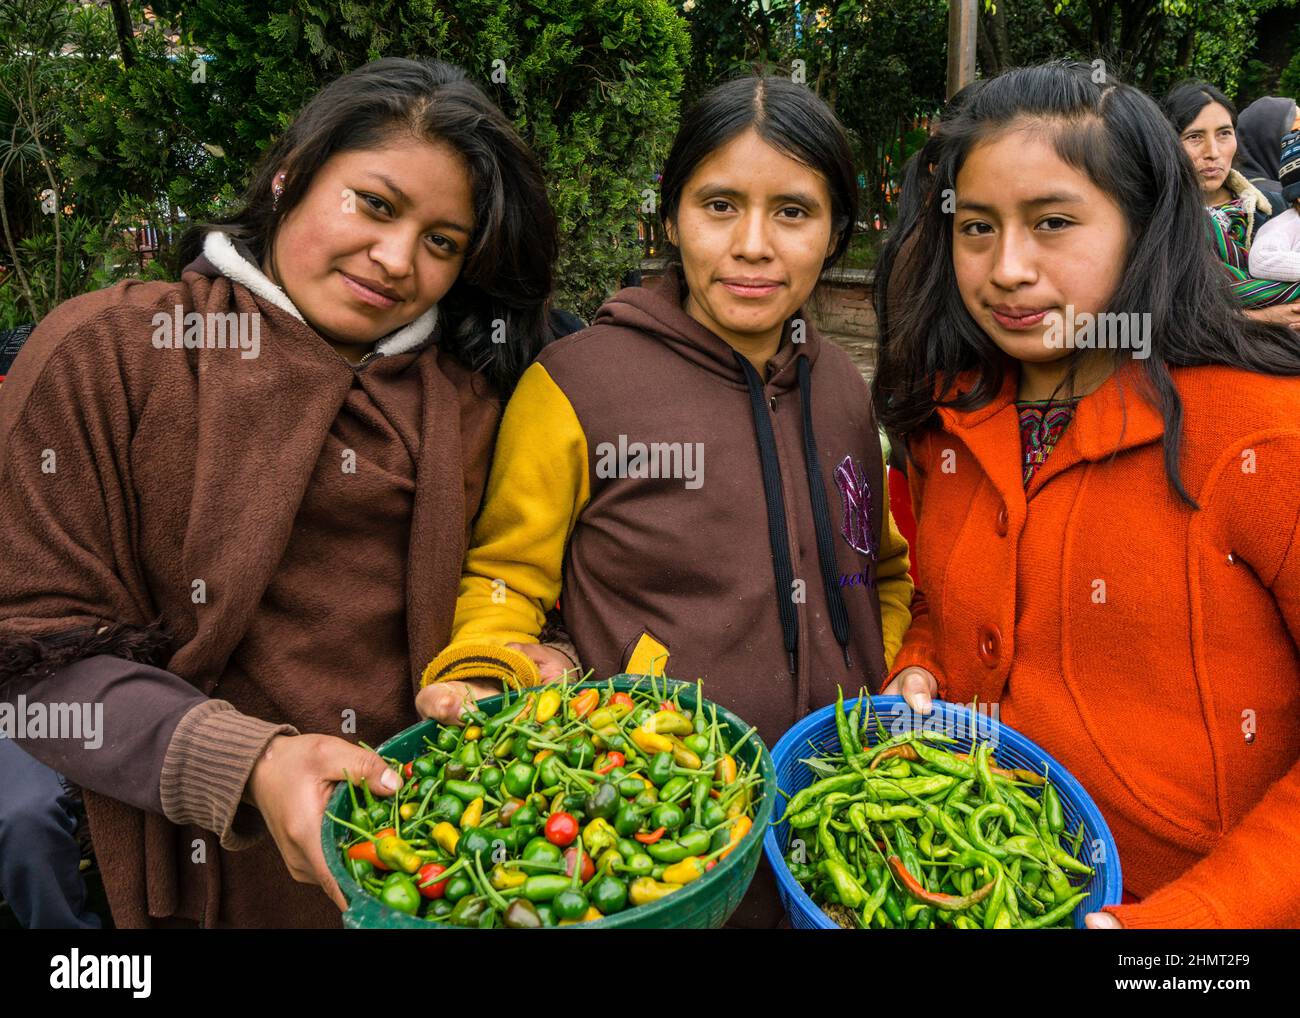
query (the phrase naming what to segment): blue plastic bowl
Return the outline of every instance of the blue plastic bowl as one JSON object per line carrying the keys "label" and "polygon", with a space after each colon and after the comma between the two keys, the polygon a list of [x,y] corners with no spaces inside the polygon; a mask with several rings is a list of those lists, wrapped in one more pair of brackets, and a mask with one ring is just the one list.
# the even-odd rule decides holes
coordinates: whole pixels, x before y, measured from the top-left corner
{"label": "blue plastic bowl", "polygon": [[[1068,830],[1074,830],[1081,819],[1085,827],[1084,846],[1094,845],[1095,872],[1087,886],[1088,896],[1073,911],[1074,927],[1082,928],[1086,914],[1121,902],[1122,876],[1117,846],[1100,811],[1080,783],[1053,758],[1026,737],[969,706],[934,700],[932,714],[917,716],[900,696],[871,697],[874,709],[891,737],[920,726],[954,736],[953,751],[968,752],[975,737],[982,741],[993,740],[993,755],[1000,766],[1049,774],[1060,797]],[[772,752],[778,787],[785,796],[791,796],[814,782],[814,772],[800,760],[840,751],[834,720],[834,705],[828,705],[805,718],[785,733]],[[839,929],[792,876],[784,858],[789,841],[789,826],[783,821],[769,827],[764,839],[764,849],[777,881],[779,893],[794,929]],[[874,723],[863,736],[869,745],[878,741]],[[784,799],[777,808],[778,815],[785,815]],[[846,710],[852,710],[856,700],[846,702]]]}

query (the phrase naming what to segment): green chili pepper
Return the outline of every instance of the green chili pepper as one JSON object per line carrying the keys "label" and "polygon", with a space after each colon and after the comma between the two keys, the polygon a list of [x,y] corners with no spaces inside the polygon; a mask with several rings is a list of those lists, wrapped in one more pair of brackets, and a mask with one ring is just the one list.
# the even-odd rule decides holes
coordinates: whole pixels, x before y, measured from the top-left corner
{"label": "green chili pepper", "polygon": [[534,778],[537,772],[534,767],[527,763],[516,760],[505,770],[503,782],[505,789],[511,796],[522,797],[527,795],[532,790]]}
{"label": "green chili pepper", "polygon": [[458,729],[447,727],[440,727],[435,742],[438,749],[448,752],[456,748],[459,743],[460,733]]}
{"label": "green chili pepper", "polygon": [[486,789],[481,783],[458,780],[449,780],[445,782],[445,791],[459,798],[466,806],[475,799],[486,795]]}
{"label": "green chili pepper", "polygon": [[712,829],[724,822],[727,818],[725,808],[717,801],[708,798],[703,808],[700,822],[702,826]]}
{"label": "green chili pepper", "polygon": [[1041,916],[1030,919],[1021,924],[1023,929],[1037,929],[1053,926],[1072,913],[1076,906],[1088,896],[1085,892],[1078,892]]}
{"label": "green chili pepper", "polygon": [[659,792],[660,801],[667,801],[675,799],[692,784],[690,779],[679,775],[672,778],[662,786]]}
{"label": "green chili pepper", "polygon": [[672,754],[666,750],[655,755],[651,760],[646,770],[646,775],[654,785],[661,788],[666,785],[672,776],[674,765]]}
{"label": "green chili pepper", "polygon": [[591,890],[591,904],[604,915],[608,916],[621,911],[627,906],[628,888],[625,882],[610,874],[598,877]]}
{"label": "green chili pepper", "polygon": [[851,909],[858,909],[868,896],[854,877],[847,864],[835,858],[826,858],[820,862],[819,867],[824,874],[829,877],[833,884],[842,904]]}
{"label": "green chili pepper", "polygon": [[683,810],[678,806],[672,803],[661,803],[651,812],[650,825],[652,829],[663,827],[671,832],[681,826],[685,818]]}
{"label": "green chili pepper", "polygon": [[565,754],[565,758],[569,765],[578,769],[588,769],[594,761],[596,752],[591,740],[581,735],[576,735],[568,742]]}
{"label": "green chili pepper", "polygon": [[382,886],[380,898],[383,903],[394,910],[413,915],[418,911],[422,898],[413,880],[405,872],[393,872],[386,877]]}
{"label": "green chili pepper", "polygon": [[466,767],[471,770],[479,766],[482,762],[481,756],[477,742],[467,742],[460,751],[459,756],[460,762]]}
{"label": "green chili pepper", "polygon": [[677,841],[665,838],[645,846],[645,852],[655,861],[667,864],[673,864],[687,858],[691,853]]}
{"label": "green chili pepper", "polygon": [[617,786],[620,795],[624,797],[635,797],[645,790],[645,783],[639,778],[624,778],[619,780]]}
{"label": "green chili pepper", "polygon": [[614,819],[614,828],[619,835],[626,837],[636,833],[640,828],[642,820],[642,815],[633,802],[624,801],[618,806]]}
{"label": "green chili pepper", "polygon": [[466,896],[459,900],[448,917],[448,922],[458,926],[475,927],[492,911],[486,898],[479,896]]}
{"label": "green chili pepper", "polygon": [[483,726],[483,736],[490,739],[508,722],[512,721],[521,714],[527,705],[527,699],[521,696],[516,703],[506,708],[488,720]]}
{"label": "green chili pepper", "polygon": [[988,803],[974,810],[966,822],[966,830],[972,844],[978,849],[1000,859],[1007,857],[1007,848],[988,842],[983,833],[982,824],[990,816],[997,815],[1006,820],[1009,826],[1014,830],[1015,818],[1011,809],[1002,803]]}
{"label": "green chili pepper", "polygon": [[584,810],[588,816],[606,820],[612,819],[618,810],[620,803],[618,792],[614,785],[608,782],[602,782],[591,794],[587,795],[584,801]]}
{"label": "green chili pepper", "polygon": [[1044,786],[1042,800],[1049,829],[1053,835],[1059,835],[1064,829],[1064,815],[1060,799],[1053,785],[1049,783]]}
{"label": "green chili pepper", "polygon": [[529,901],[534,902],[550,901],[563,891],[569,889],[571,882],[568,876],[553,874],[540,874],[528,877],[522,886],[524,895]]}
{"label": "green chili pepper", "polygon": [[864,779],[859,773],[846,773],[832,776],[821,780],[795,794],[786,804],[785,816],[788,817],[801,812],[815,800],[819,799],[832,792],[855,792],[862,786]]}

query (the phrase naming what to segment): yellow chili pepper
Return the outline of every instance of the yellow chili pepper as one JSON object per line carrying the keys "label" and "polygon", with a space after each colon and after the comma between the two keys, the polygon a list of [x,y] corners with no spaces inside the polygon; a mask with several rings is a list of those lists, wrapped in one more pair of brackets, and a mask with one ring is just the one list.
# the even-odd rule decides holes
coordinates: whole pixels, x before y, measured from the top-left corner
{"label": "yellow chili pepper", "polygon": [[513,869],[508,869],[503,865],[499,864],[491,871],[490,882],[493,888],[497,890],[505,890],[520,886],[527,880],[527,874],[519,870]]}
{"label": "yellow chili pepper", "polygon": [[537,705],[538,699],[536,693],[530,693],[527,697],[525,703],[525,708],[518,717],[518,721],[522,721],[528,719],[531,713]]}
{"label": "yellow chili pepper", "polygon": [[512,753],[513,749],[513,739],[498,734],[496,743],[493,746],[491,755],[496,759],[504,759]]}
{"label": "yellow chili pepper", "polygon": [[408,802],[400,806],[399,811],[399,815],[402,820],[409,820],[415,815],[418,805],[412,802]]}
{"label": "yellow chili pepper", "polygon": [[752,821],[748,816],[737,816],[732,824],[729,833],[729,845],[719,854],[719,859],[724,859],[729,855],[752,828]]}
{"label": "yellow chili pepper", "polygon": [[698,856],[691,856],[666,868],[663,875],[664,881],[667,883],[680,885],[689,883],[703,876],[706,872],[704,863]]}
{"label": "yellow chili pepper", "polygon": [[555,716],[562,702],[561,694],[557,690],[549,689],[542,692],[538,699],[536,721],[541,724],[545,724]]}
{"label": "yellow chili pepper", "polygon": [[635,728],[631,733],[632,740],[639,750],[648,756],[653,756],[661,752],[669,752],[673,751],[673,746],[666,736],[661,735],[648,731],[643,728]]}
{"label": "yellow chili pepper", "polygon": [[701,761],[699,756],[685,746],[677,736],[669,736],[674,762],[680,767],[693,770],[701,768]]}
{"label": "yellow chili pepper", "polygon": [[480,739],[483,731],[481,726],[475,725],[465,727],[464,736],[465,741],[476,741]]}
{"label": "yellow chili pepper", "polygon": [[618,834],[607,820],[598,817],[592,820],[584,829],[582,837],[583,843],[590,855],[598,856],[607,848],[612,847],[618,840]]}
{"label": "yellow chili pepper", "polygon": [[629,889],[629,900],[633,906],[637,906],[652,903],[661,899],[672,893],[682,889],[682,885],[676,884],[661,883],[650,877],[639,877],[632,882]]}
{"label": "yellow chili pepper", "polygon": [[654,733],[665,735],[690,735],[694,731],[692,723],[681,713],[674,711],[661,710],[645,721],[641,727],[645,730]]}
{"label": "yellow chili pepper", "polygon": [[613,711],[610,707],[606,706],[593,711],[588,719],[588,723],[594,728],[599,729],[603,729],[616,723],[617,718]]}
{"label": "yellow chili pepper", "polygon": [[750,791],[746,786],[744,789],[733,797],[726,808],[726,813],[728,818],[733,818],[745,814],[749,809]]}
{"label": "yellow chili pepper", "polygon": [[444,821],[437,824],[434,828],[432,834],[435,841],[443,850],[450,854],[455,854],[460,835],[459,831],[449,822]]}
{"label": "yellow chili pepper", "polygon": [[715,779],[724,786],[733,783],[737,776],[737,766],[734,758],[729,754],[723,756],[717,763],[715,767]]}
{"label": "yellow chili pepper", "polygon": [[621,866],[624,860],[616,847],[609,847],[601,854],[596,864],[596,870],[606,872],[612,872],[615,866]]}
{"label": "yellow chili pepper", "polygon": [[467,805],[460,818],[459,825],[462,830],[479,826],[484,808],[484,798],[477,797]]}
{"label": "yellow chili pepper", "polygon": [[554,752],[554,751],[547,749],[543,749],[533,758],[533,764],[538,765]]}

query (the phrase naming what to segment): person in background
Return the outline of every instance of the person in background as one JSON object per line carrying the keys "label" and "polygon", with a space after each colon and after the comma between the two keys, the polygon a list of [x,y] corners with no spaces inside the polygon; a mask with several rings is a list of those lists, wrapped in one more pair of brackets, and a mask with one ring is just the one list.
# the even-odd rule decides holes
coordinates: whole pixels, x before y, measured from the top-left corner
{"label": "person in background", "polygon": [[1250,271],[1255,277],[1284,281],[1300,281],[1300,131],[1294,131],[1283,138],[1280,174],[1283,201],[1289,206],[1262,227],[1249,254]]}
{"label": "person in background", "polygon": [[1280,193],[1279,166],[1280,143],[1283,136],[1294,130],[1300,129],[1300,108],[1293,98],[1268,96],[1258,99],[1241,111],[1238,126],[1239,141],[1236,162],[1238,168],[1248,181],[1266,192]]}
{"label": "person in background", "polygon": [[1195,170],[1209,220],[1207,226],[1210,242],[1229,276],[1231,291],[1241,306],[1255,317],[1300,329],[1300,284],[1255,278],[1249,270],[1249,249],[1257,230],[1283,206],[1279,193],[1265,193],[1231,165],[1238,152],[1237,111],[1229,99],[1214,86],[1198,81],[1178,85],[1163,99],[1163,108]]}

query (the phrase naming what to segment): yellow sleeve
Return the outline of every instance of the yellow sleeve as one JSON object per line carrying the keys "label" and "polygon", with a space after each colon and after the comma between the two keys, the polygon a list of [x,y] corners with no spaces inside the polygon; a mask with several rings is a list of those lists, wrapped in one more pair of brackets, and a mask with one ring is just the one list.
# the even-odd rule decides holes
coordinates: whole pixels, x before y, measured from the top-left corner
{"label": "yellow sleeve", "polygon": [[563,558],[568,539],[590,496],[586,439],[572,405],[541,364],[527,368],[507,406],[498,435],[482,511],[475,524],[460,583],[453,626],[451,649],[458,643],[537,643],[547,612],[559,598]]}
{"label": "yellow sleeve", "polygon": [[885,525],[876,570],[881,617],[881,626],[886,666],[891,668],[912,620],[910,609],[914,586],[909,573],[909,547],[897,526],[889,507],[888,468],[886,464],[882,496],[885,501]]}

